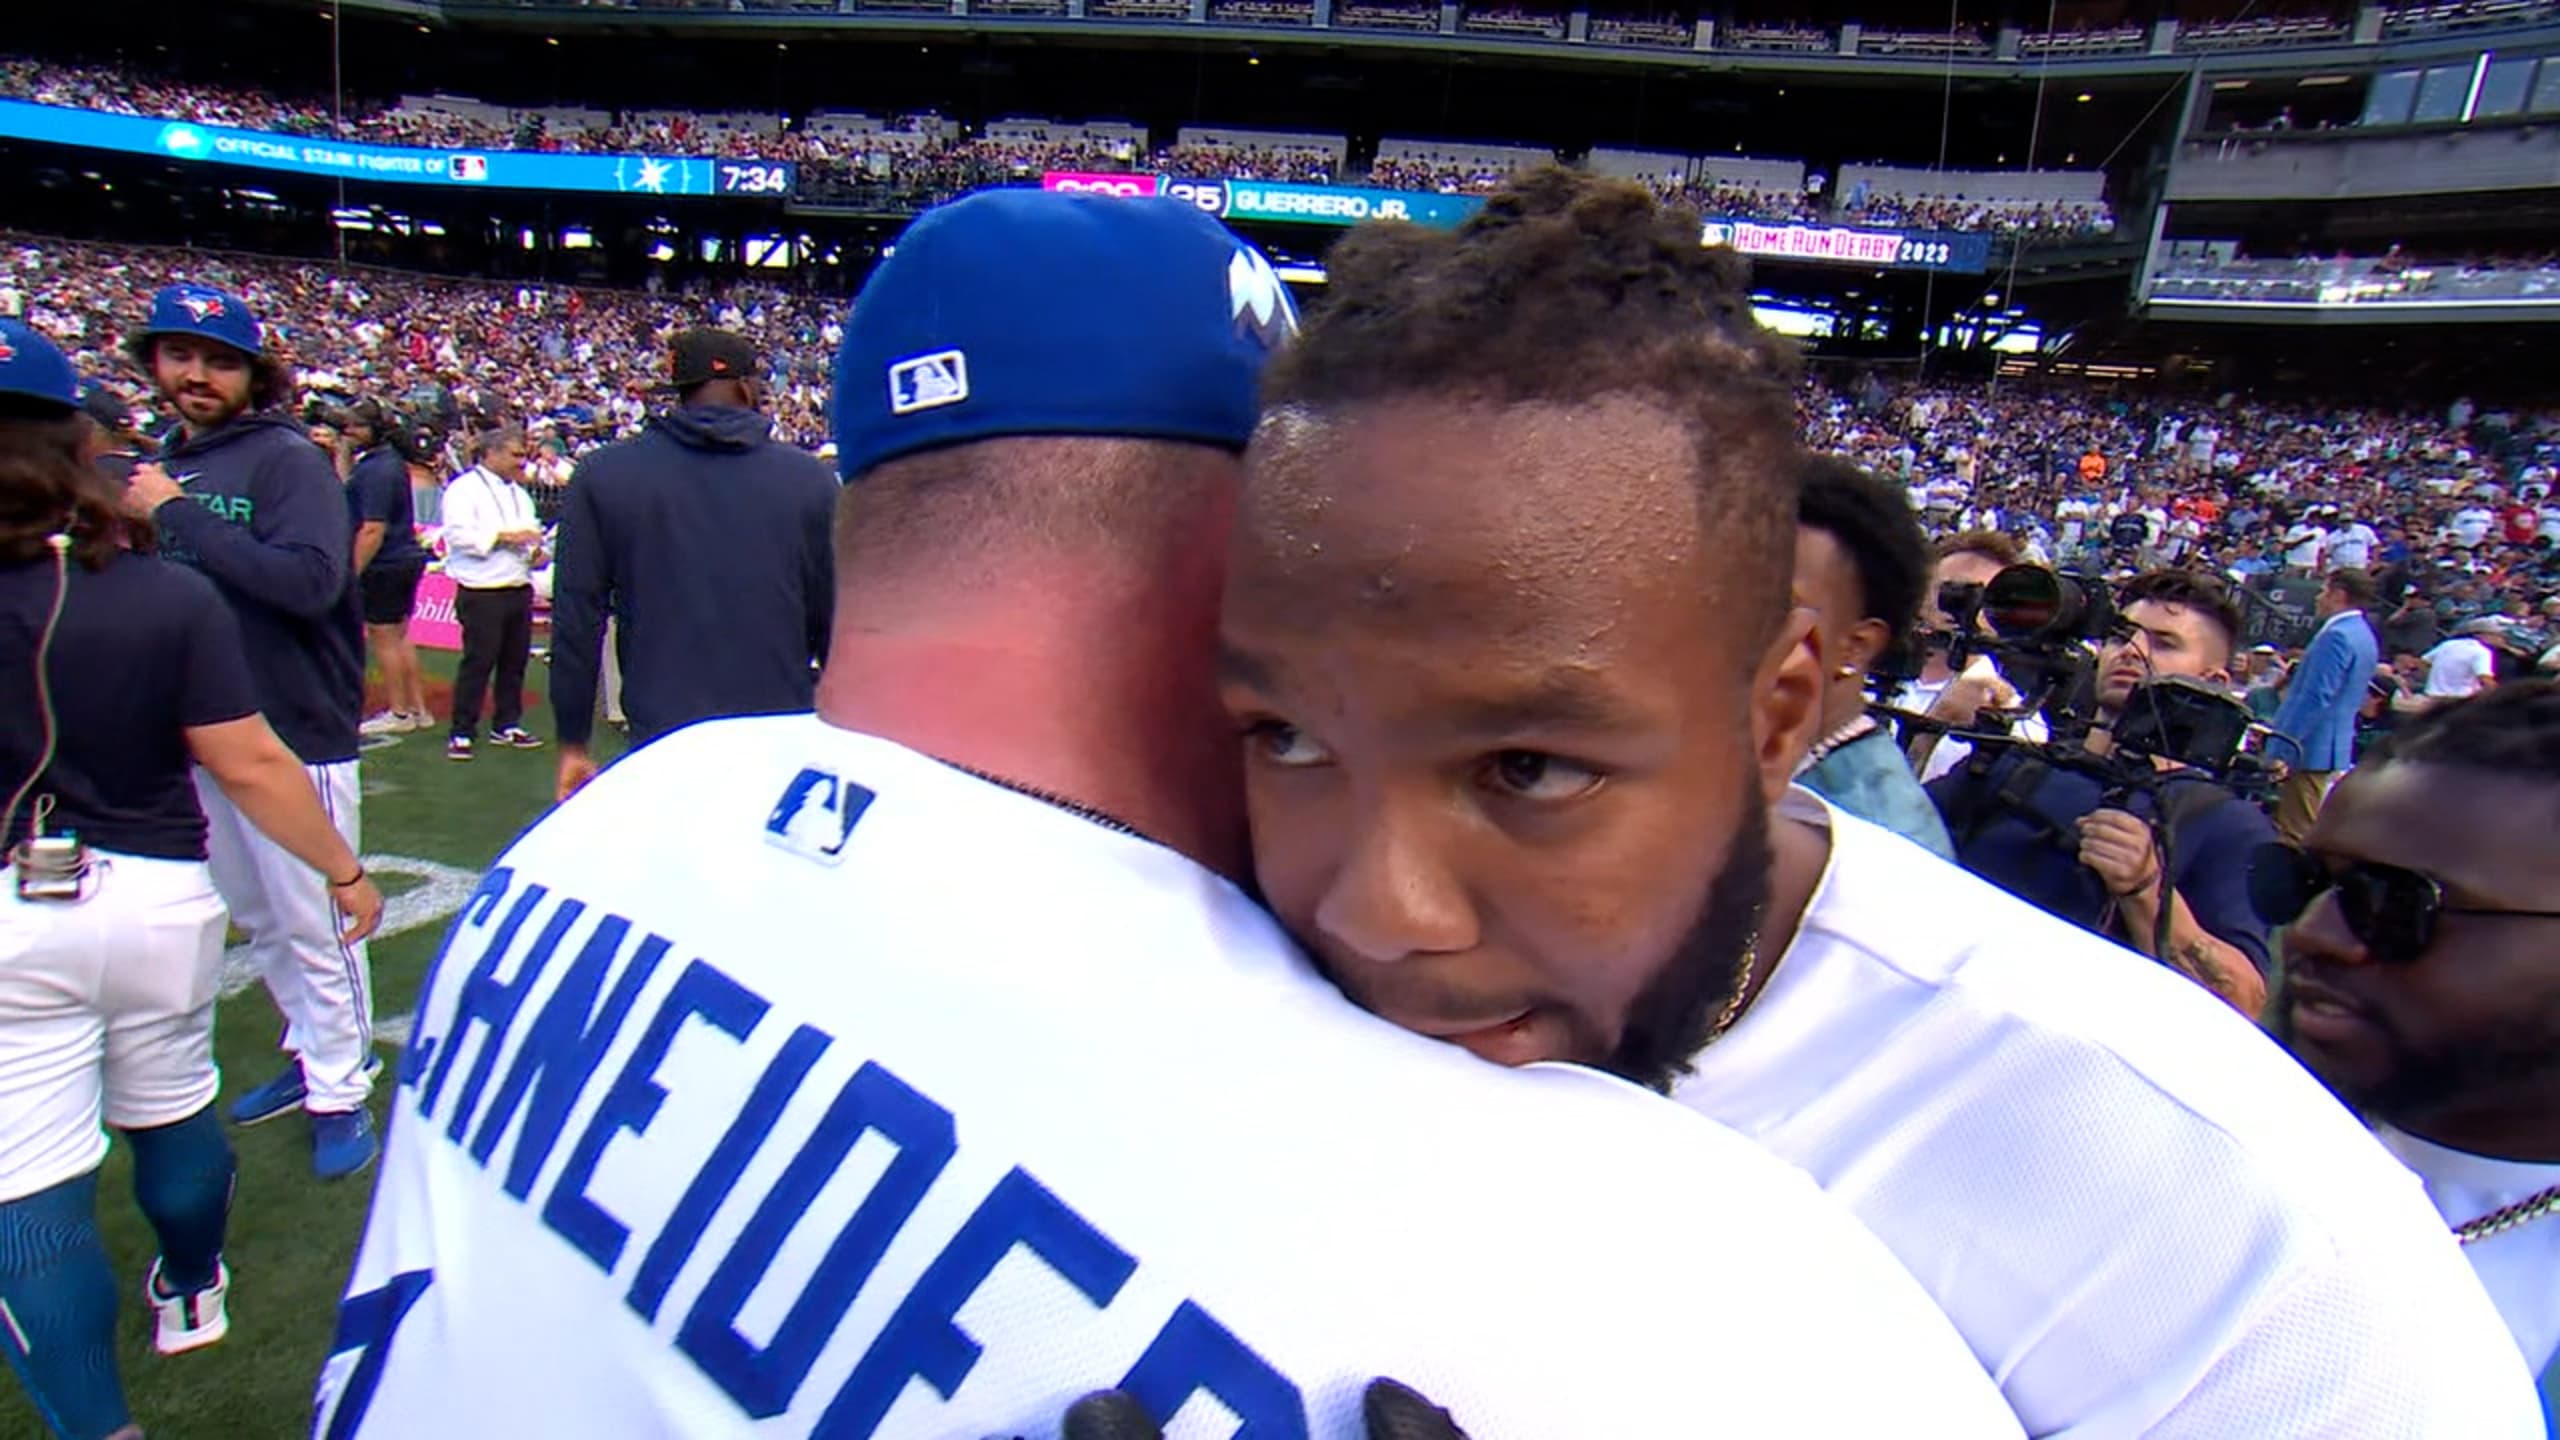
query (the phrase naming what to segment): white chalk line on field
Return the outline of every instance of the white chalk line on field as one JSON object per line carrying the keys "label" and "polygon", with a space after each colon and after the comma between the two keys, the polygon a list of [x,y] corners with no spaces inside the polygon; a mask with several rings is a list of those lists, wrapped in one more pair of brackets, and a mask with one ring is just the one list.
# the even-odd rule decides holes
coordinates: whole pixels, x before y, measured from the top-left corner
{"label": "white chalk line on field", "polygon": [[[382,922],[372,939],[376,941],[441,923],[461,908],[479,882],[480,874],[422,858],[392,854],[367,854],[361,858],[366,871],[377,876],[400,876],[418,882],[386,900]],[[231,946],[224,952],[220,993],[226,998],[245,992],[260,979],[246,944]],[[413,1016],[405,1012],[397,1016],[377,1019],[374,1027],[377,1044],[405,1045],[413,1024]]]}

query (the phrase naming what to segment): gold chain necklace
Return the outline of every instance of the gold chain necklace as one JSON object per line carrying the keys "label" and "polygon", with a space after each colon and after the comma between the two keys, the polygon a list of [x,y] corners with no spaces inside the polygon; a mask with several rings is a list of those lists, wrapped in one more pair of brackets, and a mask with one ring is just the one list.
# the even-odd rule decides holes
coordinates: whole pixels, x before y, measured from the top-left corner
{"label": "gold chain necklace", "polygon": [[2560,1212],[2560,1185],[2556,1185],[2511,1204],[2454,1227],[2452,1231],[2459,1244],[2466,1246],[2489,1239],[2532,1222]]}
{"label": "gold chain necklace", "polygon": [[1706,1038],[1708,1044],[1720,1037],[1736,1023],[1749,992],[1758,964],[1759,931],[1755,928],[1746,941],[1742,963],[1734,991],[1723,1007]]}

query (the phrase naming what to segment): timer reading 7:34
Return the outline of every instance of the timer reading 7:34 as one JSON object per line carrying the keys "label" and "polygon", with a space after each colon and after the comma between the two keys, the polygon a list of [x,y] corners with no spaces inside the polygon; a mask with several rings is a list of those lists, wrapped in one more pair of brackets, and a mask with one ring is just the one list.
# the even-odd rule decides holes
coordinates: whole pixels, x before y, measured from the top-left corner
{"label": "timer reading 7:34", "polygon": [[786,162],[724,162],[717,164],[717,193],[728,195],[787,195],[793,190],[795,182],[795,166]]}

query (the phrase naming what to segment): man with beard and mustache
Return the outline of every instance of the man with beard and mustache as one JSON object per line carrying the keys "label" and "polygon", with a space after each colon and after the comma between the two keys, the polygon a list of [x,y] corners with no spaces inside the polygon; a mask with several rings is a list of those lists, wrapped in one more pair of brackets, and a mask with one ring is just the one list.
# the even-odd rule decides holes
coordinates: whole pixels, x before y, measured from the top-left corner
{"label": "man with beard and mustache", "polygon": [[[1483,1440],[1611,1440],[1662,1433],[1917,1440],[2019,1433],[1943,1316],[1832,1200],[1727,1129],[1590,1071],[1501,1072],[1367,1016],[1321,979],[1249,895],[1237,750],[1215,697],[1217,606],[1260,368],[1298,322],[1269,260],[1189,205],[995,189],[921,216],[851,307],[834,392],[844,490],[833,533],[833,630],[814,714],[706,720],[651,742],[590,781],[499,858],[422,987],[396,1127],[323,1387],[319,1425],[331,1437],[956,1436],[1055,1434],[1059,1397],[1116,1384],[1156,1423],[1222,1406],[1241,1436],[1353,1437],[1370,1375],[1412,1380]],[[897,1155],[877,1184],[848,1146]]]}
{"label": "man with beard and mustache", "polygon": [[2273,851],[2252,869],[2268,922],[2284,924],[2286,969],[2271,1018],[2281,1040],[2345,1102],[2376,1124],[2385,1145],[2416,1171],[2549,1391],[2560,1346],[2560,969],[2550,963],[2560,936],[2560,687],[2548,681],[2514,685],[2417,715],[2392,737],[2387,754],[2344,777],[2319,814],[2303,852]]}
{"label": "man with beard and mustache", "polygon": [[[156,293],[149,320],[130,340],[130,353],[182,421],[157,464],[139,466],[126,486],[127,506],[156,520],[166,556],[209,577],[237,617],[261,712],[302,763],[347,844],[361,853],[357,764],[363,669],[360,598],[350,579],[355,521],[331,461],[284,411],[291,378],[266,347],[263,328],[241,298],[210,287],[182,283]],[[377,1148],[365,1107],[373,1071],[370,981],[365,946],[340,943],[330,888],[362,877],[326,877],[267,840],[200,771],[197,788],[209,823],[211,873],[287,1025],[283,1045],[297,1063],[231,1105],[234,1123],[255,1124],[301,1110],[311,1115],[314,1172],[326,1180],[355,1174],[371,1163]]]}
{"label": "man with beard and mustache", "polygon": [[1698,245],[1698,221],[1627,184],[1548,170],[1513,183],[1456,233],[1390,225],[1357,229],[1329,254],[1329,305],[1269,370],[1226,585],[1222,696],[1242,736],[1257,875],[1268,901],[1348,995],[1385,1017],[1503,1064],[1578,1060],[1657,1088],[1763,1142],[1849,1203],[1941,1303],[2035,1436],[2539,1436],[2530,1379],[2413,1179],[2251,1024],[2178,977],[1950,868],[1786,783],[1817,727],[1822,674],[1788,590],[1797,461],[1789,356],[1752,318],[1741,263]]}

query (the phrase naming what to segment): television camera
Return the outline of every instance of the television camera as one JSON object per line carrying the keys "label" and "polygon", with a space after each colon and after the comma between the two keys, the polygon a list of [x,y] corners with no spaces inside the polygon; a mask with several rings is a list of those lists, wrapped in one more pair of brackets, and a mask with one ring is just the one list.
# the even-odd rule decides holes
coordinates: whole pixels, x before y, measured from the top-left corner
{"label": "television camera", "polygon": [[[2257,802],[2272,788],[2272,771],[2247,745],[2254,722],[2245,705],[2208,682],[2185,676],[2146,677],[2109,713],[2101,708],[2100,646],[2132,634],[2105,581],[2021,563],[2007,567],[1982,584],[1945,584],[1937,599],[1950,624],[1925,638],[1959,674],[1977,662],[1992,664],[2018,693],[2018,701],[1957,722],[1894,708],[1887,702],[1908,676],[1877,677],[1879,699],[1870,712],[1898,727],[1903,738],[1932,733],[1971,744],[1967,810],[2022,809],[2047,768],[2095,778],[2102,788],[2101,807],[2123,809],[2136,793],[2152,797],[2152,825],[2164,876],[2172,871],[2168,826],[2200,793],[2207,804],[2225,797]],[[2038,742],[2017,733],[2020,722],[2040,714],[2050,737]],[[2166,953],[2168,906],[2161,906],[2154,953]],[[2023,761],[1994,783],[1992,767],[2012,752]],[[1951,810],[1948,829],[1960,833],[1977,820]],[[2206,781],[2220,796],[2189,782]]]}

